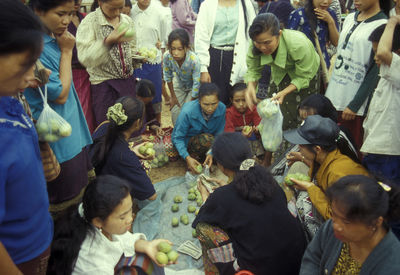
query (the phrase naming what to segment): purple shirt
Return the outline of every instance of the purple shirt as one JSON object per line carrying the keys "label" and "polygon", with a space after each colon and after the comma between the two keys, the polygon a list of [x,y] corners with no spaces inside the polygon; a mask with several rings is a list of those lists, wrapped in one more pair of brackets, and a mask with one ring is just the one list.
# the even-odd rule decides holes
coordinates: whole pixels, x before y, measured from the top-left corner
{"label": "purple shirt", "polygon": [[173,4],[171,1],[170,5],[172,14],[172,28],[173,30],[179,28],[185,29],[188,33],[190,38],[190,43],[193,44],[193,34],[197,17],[197,16],[192,9],[193,8],[189,5],[188,0],[176,0]]}

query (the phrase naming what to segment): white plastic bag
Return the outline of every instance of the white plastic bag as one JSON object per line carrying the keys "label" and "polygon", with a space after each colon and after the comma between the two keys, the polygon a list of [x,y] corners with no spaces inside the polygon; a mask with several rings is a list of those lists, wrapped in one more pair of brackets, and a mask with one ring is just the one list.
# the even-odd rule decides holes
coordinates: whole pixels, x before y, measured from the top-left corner
{"label": "white plastic bag", "polygon": [[47,86],[45,86],[45,90],[44,95],[40,87],[38,88],[41,96],[43,100],[43,109],[39,117],[35,126],[38,134],[39,140],[49,142],[55,142],[64,137],[70,136],[72,131],[71,125],[51,108],[48,104],[47,99]]}
{"label": "white plastic bag", "polygon": [[157,138],[154,143],[154,149],[156,153],[154,158],[151,162],[151,167],[154,168],[161,167],[168,163],[169,162],[169,158],[166,153],[165,151],[164,144],[161,138]]}
{"label": "white plastic bag", "polygon": [[258,113],[262,119],[258,127],[259,131],[261,135],[263,145],[266,151],[273,152],[277,150],[279,146],[282,142],[282,130],[283,116],[280,109],[278,101],[272,101],[270,97],[262,101],[257,105],[257,109]]}

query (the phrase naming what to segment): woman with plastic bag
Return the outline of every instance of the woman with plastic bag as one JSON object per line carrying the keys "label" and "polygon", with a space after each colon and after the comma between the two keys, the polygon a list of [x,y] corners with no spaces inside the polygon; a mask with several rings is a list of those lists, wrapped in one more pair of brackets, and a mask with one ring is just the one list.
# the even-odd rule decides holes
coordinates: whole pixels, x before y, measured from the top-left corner
{"label": "woman with plastic bag", "polygon": [[[72,53],[75,43],[74,37],[67,29],[74,12],[75,0],[31,0],[30,5],[45,27],[46,31],[43,35],[44,45],[40,60],[51,72],[47,86],[47,103],[62,119],[68,122],[72,129],[70,135],[49,143],[61,167],[60,175],[54,180],[47,183],[50,203],[50,211],[55,216],[72,206],[76,206],[81,199],[85,187],[88,183],[88,171],[91,167],[85,147],[92,142],[81,105],[72,81],[72,72],[71,65]],[[43,110],[44,103],[39,89],[27,88],[24,93],[32,110],[33,118],[38,119]],[[52,123],[51,127],[59,127],[60,123]]]}
{"label": "woman with plastic bag", "polygon": [[139,99],[131,97],[123,97],[118,99],[114,105],[109,107],[106,115],[108,120],[104,122],[97,128],[93,134],[93,145],[90,146],[89,155],[97,175],[114,175],[126,180],[129,184],[133,198],[140,200],[155,200],[157,196],[156,192],[152,183],[141,163],[138,157],[145,158],[139,151],[140,144],[133,148],[134,152],[129,148],[128,140],[133,134],[142,128],[144,112],[144,103]]}
{"label": "woman with plastic bag", "polygon": [[38,138],[33,123],[19,101],[14,97],[34,81],[34,66],[41,53],[43,41],[41,37],[42,26],[36,16],[19,1],[11,0],[1,0],[0,5],[0,135],[1,139],[0,150],[0,273],[9,274],[45,275],[50,251],[50,246],[53,236],[53,223],[48,210],[49,204],[42,162],[39,149]]}
{"label": "woman with plastic bag", "polygon": [[[308,174],[312,181],[298,180],[289,178],[292,183],[294,188],[300,191],[307,191],[308,196],[303,199],[297,198],[296,205],[302,215],[302,219],[309,234],[313,236],[323,221],[329,219],[331,216],[330,206],[326,197],[325,192],[329,186],[344,176],[357,174],[368,176],[368,172],[360,163],[356,154],[351,148],[346,138],[340,134],[340,130],[337,124],[329,118],[322,117],[319,115],[312,115],[307,117],[299,128],[284,132],[284,138],[292,144],[298,144],[300,149],[301,159],[309,168]],[[312,209],[306,208],[310,201],[312,205]]]}
{"label": "woman with plastic bag", "polygon": [[271,66],[271,80],[268,92],[267,97],[278,101],[283,115],[283,130],[292,129],[298,126],[301,122],[297,115],[297,108],[303,98],[319,90],[318,72],[320,64],[319,56],[316,52],[312,43],[303,33],[291,30],[281,30],[279,21],[277,17],[270,13],[265,13],[257,16],[250,27],[249,34],[253,42],[250,46],[247,55],[247,64],[248,70],[245,77],[248,87],[246,93],[246,100],[250,108],[257,104],[256,93],[257,82],[260,79],[262,70],[265,64]]}

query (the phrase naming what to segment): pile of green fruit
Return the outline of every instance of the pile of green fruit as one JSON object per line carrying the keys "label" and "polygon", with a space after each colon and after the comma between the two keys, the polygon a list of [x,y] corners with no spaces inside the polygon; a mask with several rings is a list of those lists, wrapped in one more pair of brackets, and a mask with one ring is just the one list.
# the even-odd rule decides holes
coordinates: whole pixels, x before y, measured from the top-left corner
{"label": "pile of green fruit", "polygon": [[291,178],[296,180],[307,181],[309,182],[311,180],[309,176],[301,173],[297,173],[293,174],[289,174],[285,177],[284,182],[285,180],[286,185],[294,185],[295,183],[290,180]]}
{"label": "pile of green fruit", "polygon": [[201,195],[199,191],[196,187],[193,187],[189,189],[188,194],[188,200],[195,201],[196,201],[197,205],[197,206],[201,206],[203,203],[203,201]]}
{"label": "pile of green fruit", "polygon": [[154,144],[150,142],[147,142],[145,143],[139,147],[139,153],[147,157],[148,156],[153,156],[155,155]]}
{"label": "pile of green fruit", "polygon": [[160,154],[158,154],[150,163],[152,168],[156,168],[161,167],[168,163],[169,161],[169,157],[164,153]]}
{"label": "pile of green fruit", "polygon": [[55,142],[64,137],[70,136],[72,132],[72,130],[71,126],[68,122],[64,121],[63,123],[60,123],[60,121],[56,119],[50,119],[47,121],[42,121],[38,122],[35,126],[40,140],[48,142]]}
{"label": "pile of green fruit", "polygon": [[169,243],[165,242],[160,242],[157,247],[158,252],[156,254],[156,259],[158,263],[164,265],[170,263],[168,262],[172,262],[175,263],[177,260],[179,256],[178,252],[172,249],[171,245]]}
{"label": "pile of green fruit", "polygon": [[[202,206],[203,202],[201,195],[199,191],[196,187],[193,187],[188,190],[188,197],[187,197],[189,201],[196,201],[197,205],[198,206]],[[179,219],[177,217],[173,217],[171,223],[172,227],[176,227],[179,226],[179,222],[180,222],[185,225],[189,225],[189,218],[187,214],[182,214]],[[174,203],[171,207],[171,211],[175,213],[179,211],[179,204],[183,202],[183,200],[182,196],[178,195],[177,194],[174,198]],[[196,215],[198,214],[199,210],[195,205],[188,205],[187,210],[188,213],[193,213]]]}

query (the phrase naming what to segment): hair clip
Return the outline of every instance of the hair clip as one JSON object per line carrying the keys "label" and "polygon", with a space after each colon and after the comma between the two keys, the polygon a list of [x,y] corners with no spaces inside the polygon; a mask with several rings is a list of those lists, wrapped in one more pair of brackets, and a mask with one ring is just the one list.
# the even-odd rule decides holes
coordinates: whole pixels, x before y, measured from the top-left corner
{"label": "hair clip", "polygon": [[382,182],[378,181],[378,184],[387,192],[391,191],[391,187],[389,185],[385,184]]}

